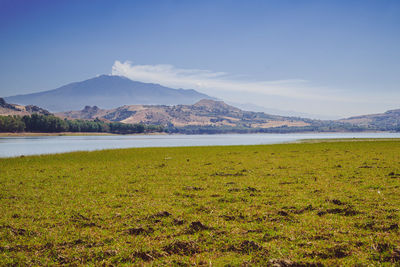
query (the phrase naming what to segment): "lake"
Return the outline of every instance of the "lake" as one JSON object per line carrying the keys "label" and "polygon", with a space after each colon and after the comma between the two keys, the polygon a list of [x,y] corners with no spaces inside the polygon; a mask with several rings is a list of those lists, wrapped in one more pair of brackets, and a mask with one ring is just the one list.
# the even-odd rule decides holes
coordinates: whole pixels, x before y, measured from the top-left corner
{"label": "lake", "polygon": [[304,133],[300,134],[231,134],[209,135],[122,135],[100,136],[52,136],[18,137],[0,137],[0,157],[12,157],[24,155],[28,155],[49,154],[76,151],[87,151],[107,149],[142,147],[163,147],[186,146],[202,146],[225,145],[244,145],[273,144],[298,141],[304,139],[360,138],[400,138],[400,133]]}

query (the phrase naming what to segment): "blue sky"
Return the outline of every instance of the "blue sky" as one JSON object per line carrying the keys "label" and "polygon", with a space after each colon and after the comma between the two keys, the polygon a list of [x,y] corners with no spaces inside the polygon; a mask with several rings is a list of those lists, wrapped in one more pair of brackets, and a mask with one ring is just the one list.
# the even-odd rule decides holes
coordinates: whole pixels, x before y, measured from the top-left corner
{"label": "blue sky", "polygon": [[238,1],[120,1],[58,0],[40,1],[0,0],[0,95],[5,96],[53,89],[67,83],[86,79],[101,74],[116,74],[147,82],[154,82],[173,87],[193,88],[231,102],[250,103],[271,108],[337,116],[345,116],[383,111],[400,107],[400,1],[393,0],[327,1],[284,1]]}

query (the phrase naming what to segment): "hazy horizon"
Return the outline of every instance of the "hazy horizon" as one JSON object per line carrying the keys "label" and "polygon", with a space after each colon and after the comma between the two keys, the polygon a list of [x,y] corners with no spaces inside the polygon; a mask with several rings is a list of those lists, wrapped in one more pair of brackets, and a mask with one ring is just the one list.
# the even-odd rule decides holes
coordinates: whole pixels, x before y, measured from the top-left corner
{"label": "hazy horizon", "polygon": [[398,31],[400,24],[400,1],[236,1],[203,1],[199,2],[167,1],[136,1],[132,2],[86,1],[5,1],[0,2],[0,33],[3,37],[0,46],[0,97],[51,90],[72,82],[77,82],[103,74],[121,75],[137,81],[155,83],[174,88],[193,89],[232,103],[247,103],[267,108],[338,117],[377,113],[399,108],[400,58],[400,38]]}

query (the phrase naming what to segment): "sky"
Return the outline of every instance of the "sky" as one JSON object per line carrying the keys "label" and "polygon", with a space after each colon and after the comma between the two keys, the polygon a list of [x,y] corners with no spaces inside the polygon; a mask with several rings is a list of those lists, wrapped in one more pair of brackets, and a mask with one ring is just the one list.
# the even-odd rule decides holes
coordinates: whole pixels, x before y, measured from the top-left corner
{"label": "sky", "polygon": [[247,103],[268,108],[340,117],[371,113],[378,113],[400,107],[400,1],[394,0],[334,0],[330,1],[294,0],[256,0],[182,1],[162,0],[158,1],[98,0],[0,0],[0,96],[9,96],[53,89],[71,82],[81,81],[102,74],[121,75],[139,81],[157,83],[174,88],[191,88],[232,103]]}

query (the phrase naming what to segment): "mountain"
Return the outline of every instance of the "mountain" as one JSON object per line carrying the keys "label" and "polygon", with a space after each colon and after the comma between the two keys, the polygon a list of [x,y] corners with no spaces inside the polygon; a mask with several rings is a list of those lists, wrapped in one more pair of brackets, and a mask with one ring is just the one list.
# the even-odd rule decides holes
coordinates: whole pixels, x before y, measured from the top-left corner
{"label": "mountain", "polygon": [[383,113],[358,116],[348,118],[339,120],[341,122],[347,123],[361,127],[367,128],[369,129],[386,131],[389,130],[396,130],[396,131],[400,130],[400,108],[395,110],[390,110]]}
{"label": "mountain", "polygon": [[71,83],[53,90],[30,94],[5,97],[5,101],[26,105],[35,105],[40,106],[54,112],[80,109],[87,105],[92,106],[96,105],[106,109],[109,109],[125,105],[138,104],[166,105],[187,104],[192,104],[202,99],[215,99],[191,89],[173,89],[156,84],[133,81],[127,78],[119,76],[102,75],[97,77],[80,82]]}
{"label": "mountain", "polygon": [[107,109],[101,109],[96,106],[86,106],[83,110],[58,113],[55,115],[63,118],[78,119],[105,119],[111,121],[119,121],[125,123],[140,123],[182,127],[191,125],[194,126],[225,126],[236,127],[259,128],[266,128],[286,126],[293,126],[302,127],[311,125],[312,120],[272,115],[264,114],[266,113],[244,111],[238,108],[228,105],[222,101],[216,101],[208,99],[203,99],[192,105],[177,105],[173,106],[159,105],[126,105],[118,108],[106,110]]}
{"label": "mountain", "polygon": [[306,113],[289,110],[283,110],[279,109],[269,108],[263,106],[257,105],[250,103],[238,103],[228,102],[228,104],[232,105],[239,108],[247,111],[262,112],[269,114],[284,116],[295,117],[299,117],[312,119],[325,120],[335,120],[340,118],[337,116],[321,115]]}
{"label": "mountain", "polygon": [[46,110],[33,105],[28,105],[26,106],[14,104],[10,104],[6,102],[3,98],[0,98],[0,115],[2,116],[13,115],[17,115],[21,116],[28,115],[35,113],[38,113],[44,115],[48,115],[52,114],[50,112]]}
{"label": "mountain", "polygon": [[[166,127],[170,133],[227,133],[231,132],[244,133],[255,133],[259,132],[278,133],[305,132],[339,132],[372,131],[400,131],[400,109],[388,111],[384,113],[360,116],[334,121],[272,115],[261,112],[244,111],[236,107],[227,104],[222,101],[217,101],[209,99],[203,99],[192,105],[176,105],[172,106],[162,105],[126,105],[111,109],[102,109],[96,106],[85,106],[82,110],[62,112],[53,114],[61,118],[91,120],[98,119],[105,122],[119,122],[131,124],[140,123],[151,125],[161,125]],[[25,106],[7,103],[4,99],[0,98],[0,115],[29,115],[35,113],[46,115],[52,115],[47,110],[31,105]]]}

